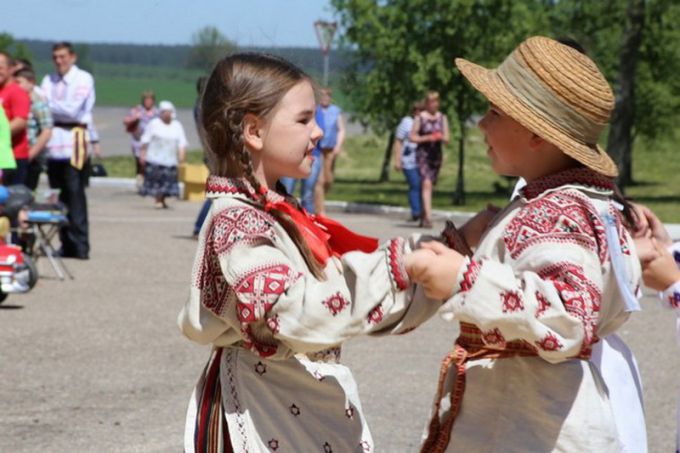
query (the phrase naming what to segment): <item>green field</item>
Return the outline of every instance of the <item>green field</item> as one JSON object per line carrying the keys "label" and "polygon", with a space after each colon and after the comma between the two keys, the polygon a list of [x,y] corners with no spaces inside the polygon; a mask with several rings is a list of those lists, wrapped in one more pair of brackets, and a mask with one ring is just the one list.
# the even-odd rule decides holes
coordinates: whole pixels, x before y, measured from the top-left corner
{"label": "green field", "polygon": [[[387,138],[373,135],[360,135],[347,138],[345,151],[338,160],[336,170],[336,182],[329,195],[329,199],[372,204],[407,206],[407,185],[402,174],[392,170],[389,182],[378,183]],[[490,202],[501,206],[507,201],[513,182],[494,174],[489,166],[484,145],[478,132],[474,130],[469,137],[465,168],[467,202],[465,206],[453,206],[451,200],[456,181],[457,157],[452,145],[447,148],[444,162],[434,199],[434,208],[448,210],[477,211]],[[627,194],[648,205],[666,222],[680,223],[680,161],[676,155],[672,139],[659,144],[638,144],[634,161],[634,175],[638,183],[627,190]],[[132,177],[134,172],[132,159],[128,157],[111,157],[104,161],[111,176]],[[188,161],[198,163],[202,161],[202,152],[189,152]]]}
{"label": "green field", "polygon": [[[157,100],[170,100],[178,108],[192,108],[196,98],[196,80],[202,75],[201,71],[188,69],[156,66],[130,65],[99,63],[95,63],[91,69],[95,79],[97,106],[107,106],[126,107],[139,103],[141,91],[152,90],[156,93]],[[44,74],[52,71],[53,67],[51,61],[36,61],[34,65],[40,81]],[[334,89],[334,98],[336,103],[344,107],[347,105],[345,97],[337,87],[337,80],[331,77],[331,85]],[[316,78],[316,74],[311,75]]]}

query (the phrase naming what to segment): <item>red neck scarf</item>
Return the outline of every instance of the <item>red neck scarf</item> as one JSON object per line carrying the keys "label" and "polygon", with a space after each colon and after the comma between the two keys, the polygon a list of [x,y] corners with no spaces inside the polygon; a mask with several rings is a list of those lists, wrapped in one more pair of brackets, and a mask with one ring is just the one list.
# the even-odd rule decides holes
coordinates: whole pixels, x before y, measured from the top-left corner
{"label": "red neck scarf", "polygon": [[368,253],[375,251],[378,247],[378,239],[357,234],[353,232],[338,222],[323,216],[309,214],[303,209],[298,209],[285,201],[272,202],[268,201],[264,207],[265,212],[275,209],[286,213],[294,222],[304,238],[306,243],[319,263],[325,266],[330,256],[339,256],[351,251],[362,251]]}

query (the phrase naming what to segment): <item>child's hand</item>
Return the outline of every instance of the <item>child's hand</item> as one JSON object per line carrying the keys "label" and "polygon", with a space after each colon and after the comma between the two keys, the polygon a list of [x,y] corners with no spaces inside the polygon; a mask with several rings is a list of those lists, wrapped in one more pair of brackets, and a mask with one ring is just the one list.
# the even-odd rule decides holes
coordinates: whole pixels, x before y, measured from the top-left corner
{"label": "child's hand", "polygon": [[478,244],[484,232],[500,210],[501,208],[489,203],[486,208],[478,213],[464,224],[460,229],[461,234],[463,235],[469,247],[476,247]]}
{"label": "child's hand", "polygon": [[680,280],[680,271],[677,266],[673,257],[663,245],[659,244],[656,240],[652,239],[654,245],[658,254],[658,257],[645,264],[643,270],[643,280],[645,285],[658,291],[663,291]]}
{"label": "child's hand", "polygon": [[646,206],[638,204],[632,204],[635,210],[638,218],[638,223],[635,227],[636,229],[633,235],[636,239],[642,237],[652,237],[665,246],[669,246],[672,244],[672,240],[659,218]]}
{"label": "child's hand", "polygon": [[421,252],[430,252],[430,255],[423,255],[423,258],[427,260],[425,266],[412,276],[412,280],[420,284],[428,297],[438,300],[446,300],[452,296],[456,285],[456,281],[459,270],[464,261],[464,257],[457,252],[436,241],[431,242],[421,243]]}
{"label": "child's hand", "polygon": [[643,266],[647,263],[655,259],[660,256],[657,250],[653,241],[650,237],[639,237],[634,239],[634,241],[638,257],[640,261]]}
{"label": "child's hand", "polygon": [[441,132],[435,132],[430,135],[431,139],[432,142],[436,142],[441,141],[443,136]]}
{"label": "child's hand", "polygon": [[407,254],[404,258],[404,267],[410,279],[414,282],[418,282],[422,273],[426,271],[432,259],[436,256],[432,251],[424,249],[419,249]]}

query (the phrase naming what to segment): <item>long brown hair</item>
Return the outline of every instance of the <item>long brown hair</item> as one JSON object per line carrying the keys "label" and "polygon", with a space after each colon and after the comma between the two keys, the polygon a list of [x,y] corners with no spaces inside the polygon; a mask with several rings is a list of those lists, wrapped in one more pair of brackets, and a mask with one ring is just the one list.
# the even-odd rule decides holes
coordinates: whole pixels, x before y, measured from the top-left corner
{"label": "long brown hair", "polygon": [[[250,153],[246,148],[243,139],[243,118],[249,113],[264,119],[273,110],[289,90],[303,81],[307,81],[313,85],[311,78],[300,69],[288,61],[272,55],[257,53],[241,53],[228,56],[217,63],[206,83],[201,97],[201,133],[205,141],[211,173],[221,176],[233,178],[244,178],[253,186],[259,198],[255,205],[264,210],[264,195],[261,191],[261,185],[254,175]],[[326,278],[322,266],[315,258],[295,224],[288,215],[275,209],[269,211],[286,231],[298,248],[310,270],[318,278]],[[282,194],[297,207],[297,202],[283,191]]]}

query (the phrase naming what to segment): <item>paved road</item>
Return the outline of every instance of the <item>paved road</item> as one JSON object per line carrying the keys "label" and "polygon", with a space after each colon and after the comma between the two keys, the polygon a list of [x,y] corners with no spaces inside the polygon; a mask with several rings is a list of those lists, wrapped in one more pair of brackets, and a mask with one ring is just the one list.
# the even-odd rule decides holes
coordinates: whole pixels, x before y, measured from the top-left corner
{"label": "paved road", "polygon": [[[93,250],[90,262],[68,261],[76,280],[62,282],[54,279],[45,261],[38,262],[44,276],[31,294],[10,297],[0,310],[0,452],[89,452],[93,451],[150,452],[181,451],[182,430],[187,399],[208,354],[208,348],[191,344],[180,335],[174,320],[188,293],[188,285],[196,243],[188,237],[199,203],[175,202],[169,211],[155,211],[150,200],[141,199],[127,190],[97,187],[89,190]],[[454,326],[435,318],[411,334],[402,337],[362,338],[350,341],[344,349],[344,360],[354,371],[379,452],[415,452],[433,393],[440,359],[444,355],[456,334]],[[622,333],[637,354],[643,375],[652,452],[672,452],[675,427],[675,399],[680,371],[672,315],[659,309],[651,298],[645,301],[645,310],[625,326]],[[341,214],[336,217],[355,228],[383,238],[410,233],[410,226],[396,218]]]}

